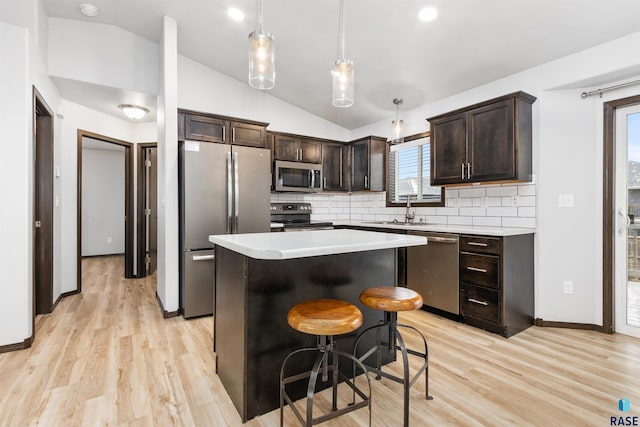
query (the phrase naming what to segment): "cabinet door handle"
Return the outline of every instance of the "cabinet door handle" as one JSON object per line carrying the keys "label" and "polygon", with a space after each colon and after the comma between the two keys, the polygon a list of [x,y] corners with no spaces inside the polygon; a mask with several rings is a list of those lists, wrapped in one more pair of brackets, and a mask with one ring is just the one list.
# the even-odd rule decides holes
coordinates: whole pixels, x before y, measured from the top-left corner
{"label": "cabinet door handle", "polygon": [[468,242],[468,245],[473,246],[487,247],[488,245],[489,244],[477,242]]}
{"label": "cabinet door handle", "polygon": [[461,179],[464,180],[465,178],[465,164],[463,163],[461,163]]}
{"label": "cabinet door handle", "polygon": [[471,298],[466,299],[470,302],[481,305],[486,306],[488,305],[488,303],[484,301],[482,301],[472,298]]}
{"label": "cabinet door handle", "polygon": [[467,267],[467,270],[478,272],[485,273],[487,273],[487,271],[488,270],[479,268],[473,267]]}
{"label": "cabinet door handle", "polygon": [[222,129],[222,141],[225,142],[226,138],[225,139],[226,135],[226,127],[223,126]]}
{"label": "cabinet door handle", "polygon": [[235,130],[236,130],[234,126],[232,129],[232,142],[235,142],[236,140],[236,134]]}
{"label": "cabinet door handle", "polygon": [[471,164],[469,163],[467,163],[467,179],[470,180],[471,178]]}
{"label": "cabinet door handle", "polygon": [[299,161],[303,161],[303,151],[302,149],[298,149],[299,153]]}
{"label": "cabinet door handle", "polygon": [[339,178],[340,187],[342,190],[343,184],[343,163],[342,154],[341,152],[339,164],[340,165]]}
{"label": "cabinet door handle", "polygon": [[326,175],[323,179],[323,189],[326,189],[327,187],[327,179]]}
{"label": "cabinet door handle", "polygon": [[368,176],[365,175],[364,180],[364,188],[367,189],[368,189]]}

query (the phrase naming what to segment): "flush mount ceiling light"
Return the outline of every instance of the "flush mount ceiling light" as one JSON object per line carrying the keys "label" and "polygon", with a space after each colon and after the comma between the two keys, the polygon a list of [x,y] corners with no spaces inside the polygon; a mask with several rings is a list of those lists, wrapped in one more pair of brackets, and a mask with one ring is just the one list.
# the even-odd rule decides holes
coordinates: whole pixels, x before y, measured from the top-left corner
{"label": "flush mount ceiling light", "polygon": [[435,20],[438,14],[438,12],[436,8],[431,6],[429,6],[420,10],[419,14],[418,15],[419,19],[425,22],[429,22]]}
{"label": "flush mount ceiling light", "polygon": [[145,116],[149,111],[148,109],[143,107],[130,104],[122,104],[118,106],[123,112],[127,117],[133,120],[138,120]]}
{"label": "flush mount ceiling light", "polygon": [[259,89],[265,90],[273,88],[275,84],[275,38],[269,33],[265,33],[263,27],[263,0],[257,0],[258,6],[258,28],[249,34],[249,72],[248,81],[250,86]]}
{"label": "flush mount ceiling light", "polygon": [[353,105],[354,101],[354,65],[352,61],[345,58],[345,35],[344,0],[340,0],[340,7],[339,29],[338,46],[338,58],[334,61],[331,72],[332,76],[332,105],[338,107],[349,107]]}
{"label": "flush mount ceiling light", "polygon": [[396,106],[396,118],[392,122],[391,136],[388,141],[392,144],[399,144],[404,142],[404,121],[400,119],[399,114],[399,108],[403,103],[403,99],[399,98],[394,98],[393,102]]}
{"label": "flush mount ceiling light", "polygon": [[232,19],[236,21],[243,21],[244,19],[244,13],[240,10],[236,8],[230,7],[227,11],[228,16]]}
{"label": "flush mount ceiling light", "polygon": [[88,17],[94,17],[98,15],[98,9],[95,5],[86,3],[80,5],[80,10],[82,14]]}

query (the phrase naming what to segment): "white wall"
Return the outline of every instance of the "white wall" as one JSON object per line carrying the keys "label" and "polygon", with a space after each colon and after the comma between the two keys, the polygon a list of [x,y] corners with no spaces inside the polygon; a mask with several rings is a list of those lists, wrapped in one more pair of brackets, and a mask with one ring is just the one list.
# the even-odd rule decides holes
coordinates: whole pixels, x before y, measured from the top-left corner
{"label": "white wall", "polygon": [[[82,159],[83,163],[82,172],[82,256],[90,256],[112,254],[123,254],[125,250],[125,151],[124,147],[106,147],[102,149],[83,148]],[[104,142],[97,142],[109,146],[114,145]]]}
{"label": "white wall", "polygon": [[178,104],[180,108],[260,121],[270,123],[268,130],[293,133],[323,138],[342,140],[350,140],[350,134],[348,130],[274,97],[266,91],[262,91],[252,88],[245,82],[238,81],[183,56],[178,55]]}
{"label": "white wall", "polygon": [[49,18],[49,71],[50,75],[117,88],[126,89],[153,95],[158,94],[159,72],[158,66],[159,60],[158,45],[132,33],[111,25],[55,18]]}

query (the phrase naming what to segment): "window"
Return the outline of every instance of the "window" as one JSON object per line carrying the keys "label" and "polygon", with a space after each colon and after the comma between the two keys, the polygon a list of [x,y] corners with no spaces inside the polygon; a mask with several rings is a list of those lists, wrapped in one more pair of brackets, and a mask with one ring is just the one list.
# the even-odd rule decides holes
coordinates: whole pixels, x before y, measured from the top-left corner
{"label": "window", "polygon": [[388,165],[387,206],[405,205],[409,197],[413,206],[444,206],[444,187],[430,185],[430,144],[429,133],[410,136],[406,138],[403,144],[391,146],[388,157]]}

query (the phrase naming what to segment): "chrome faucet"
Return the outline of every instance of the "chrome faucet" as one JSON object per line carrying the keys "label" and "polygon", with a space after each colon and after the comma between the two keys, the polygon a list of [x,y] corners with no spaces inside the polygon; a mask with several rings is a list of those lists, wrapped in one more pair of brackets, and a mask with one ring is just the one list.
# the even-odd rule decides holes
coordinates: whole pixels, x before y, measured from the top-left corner
{"label": "chrome faucet", "polygon": [[405,219],[407,223],[413,223],[413,221],[415,217],[415,211],[413,212],[410,211],[411,207],[410,195],[407,196],[407,201],[406,210]]}

